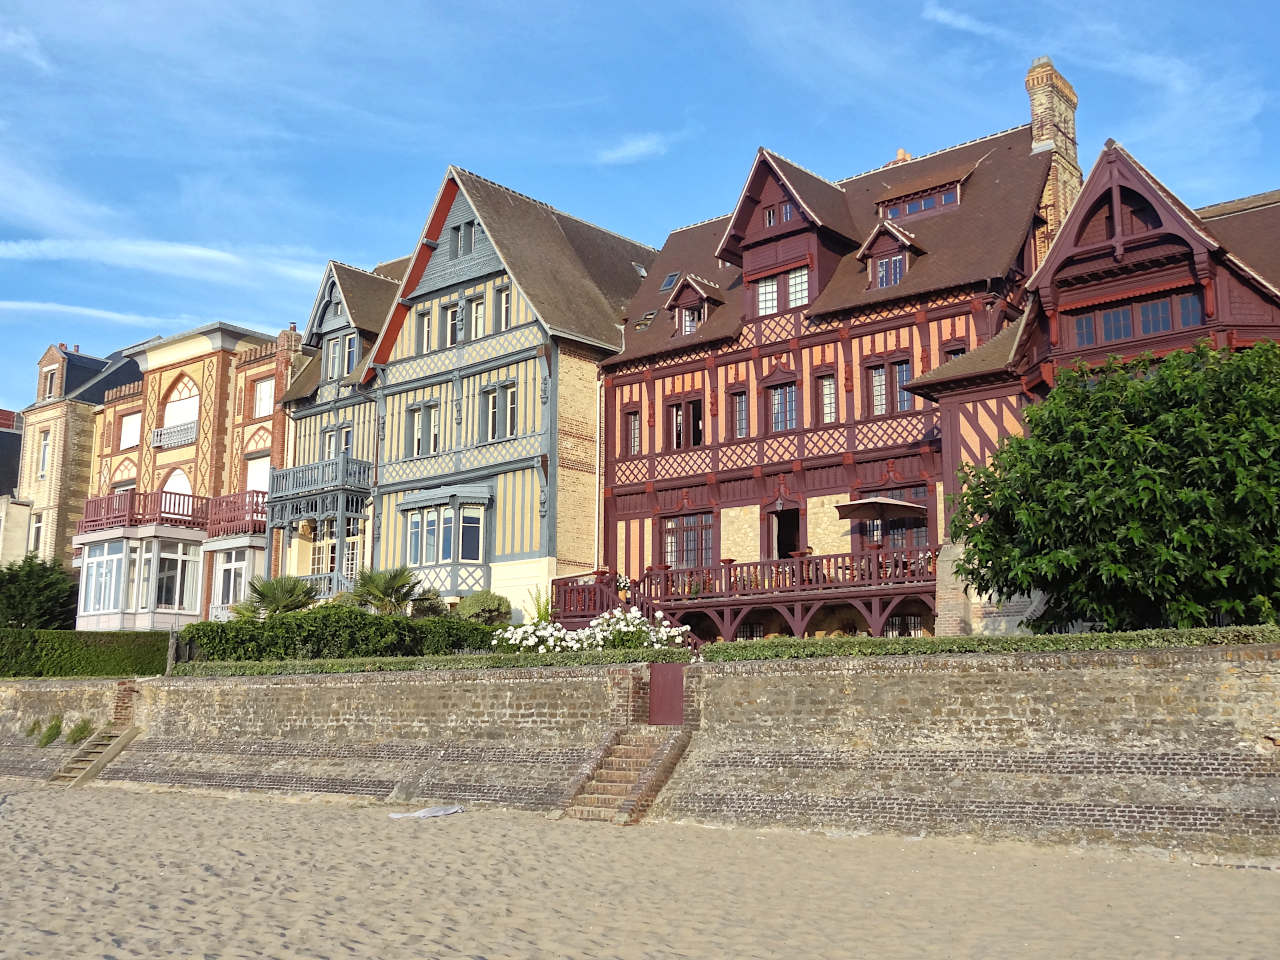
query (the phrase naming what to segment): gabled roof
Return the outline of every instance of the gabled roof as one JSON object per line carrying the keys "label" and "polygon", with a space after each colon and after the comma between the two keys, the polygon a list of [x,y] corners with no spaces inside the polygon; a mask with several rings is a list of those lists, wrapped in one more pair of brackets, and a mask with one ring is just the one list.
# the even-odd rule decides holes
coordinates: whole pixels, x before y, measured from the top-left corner
{"label": "gabled roof", "polygon": [[725,294],[715,282],[707,280],[694,274],[686,274],[676,283],[664,305],[664,309],[673,309],[677,299],[685,287],[690,287],[704,300],[719,304],[725,301]]}
{"label": "gabled roof", "polygon": [[402,280],[412,259],[412,255],[405,256],[376,264],[369,272],[394,280],[398,282]]}
{"label": "gabled roof", "polygon": [[397,279],[363,270],[337,261],[329,262],[341,293],[343,302],[354,326],[361,330],[376,336],[380,331],[396,295],[399,284]]}
{"label": "gabled roof", "polygon": [[883,233],[888,233],[902,244],[919,252],[924,252],[924,248],[919,244],[917,236],[892,220],[881,220],[872,229],[867,238],[855,254],[856,259],[865,260],[876,239]]}
{"label": "gabled roof", "polygon": [[947,388],[953,388],[965,381],[984,380],[1014,375],[1015,355],[1034,305],[1032,297],[1021,315],[985,343],[962,355],[948,360],[910,381],[905,387],[909,391],[934,400],[944,391],[939,387],[945,384]]}

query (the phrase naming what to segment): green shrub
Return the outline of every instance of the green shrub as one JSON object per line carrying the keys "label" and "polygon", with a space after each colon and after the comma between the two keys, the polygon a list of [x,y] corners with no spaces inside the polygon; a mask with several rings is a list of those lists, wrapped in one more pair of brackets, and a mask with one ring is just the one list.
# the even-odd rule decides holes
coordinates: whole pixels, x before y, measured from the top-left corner
{"label": "green shrub", "polygon": [[52,677],[57,676],[132,676],[161,674],[165,671],[168,649],[168,634],[161,631],[89,631],[0,628],[0,676]]}
{"label": "green shrub", "polygon": [[839,636],[815,638],[779,637],[764,640],[709,644],[701,648],[701,654],[706,662],[852,656],[911,655],[1149,649],[1263,643],[1280,643],[1280,626],[1267,626],[1148,630],[1131,632],[986,636],[885,638]]}
{"label": "green shrub", "polygon": [[429,589],[424,591],[412,600],[410,604],[411,615],[415,618],[434,617],[443,617],[448,615],[449,611],[447,606],[435,589]]}
{"label": "green shrub", "polygon": [[34,737],[38,735],[43,727],[43,722],[38,718],[32,720],[26,729],[25,734],[28,738]]}
{"label": "green shrub", "polygon": [[78,744],[85,740],[93,733],[94,729],[92,723],[86,718],[80,718],[66,735],[66,742],[73,745]]}
{"label": "green shrub", "polygon": [[262,621],[240,620],[194,623],[183,629],[182,640],[196,642],[200,659],[250,661],[330,659],[434,655],[488,647],[492,638],[492,628],[451,618],[431,617],[415,620],[404,616],[375,614],[361,608],[344,604],[323,604],[308,610],[277,614]]}
{"label": "green shrub", "polygon": [[462,598],[456,606],[455,615],[461,619],[492,626],[504,625],[510,623],[511,615],[511,604],[507,598],[488,590],[481,590]]}
{"label": "green shrub", "polygon": [[0,627],[18,627],[32,629],[70,629],[75,625],[77,587],[74,580],[57,561],[40,559],[31,553],[0,568]]}
{"label": "green shrub", "polygon": [[46,747],[58,739],[62,732],[62,719],[60,715],[55,715],[49,722],[37,741],[39,747]]}
{"label": "green shrub", "polygon": [[562,653],[480,654],[416,657],[364,658],[268,661],[198,661],[174,665],[174,675],[200,677],[317,674],[402,671],[417,670],[471,670],[534,667],[568,667],[648,662],[689,662],[690,651],[677,649],[632,649],[628,650],[603,650]]}

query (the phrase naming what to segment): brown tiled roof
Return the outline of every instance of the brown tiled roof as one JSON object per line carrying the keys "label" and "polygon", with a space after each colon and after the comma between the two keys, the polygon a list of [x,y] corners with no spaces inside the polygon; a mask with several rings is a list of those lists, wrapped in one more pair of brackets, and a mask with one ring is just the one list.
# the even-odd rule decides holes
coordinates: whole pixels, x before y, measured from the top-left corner
{"label": "brown tiled roof", "polygon": [[1197,211],[1203,221],[1228,250],[1237,255],[1275,286],[1280,286],[1280,190],[1269,193],[1203,208]]}
{"label": "brown tiled roof", "polygon": [[851,240],[856,240],[856,231],[845,191],[842,187],[765,148],[760,151],[771,160],[774,168],[792,190],[798,200],[812,215],[817,224],[833,231]]}
{"label": "brown tiled roof", "polygon": [[376,336],[380,331],[398,291],[398,281],[331,260],[335,277],[342,292],[343,302],[354,325],[360,330]]}
{"label": "brown tiled roof", "polygon": [[311,396],[319,385],[322,363],[321,354],[315,354],[304,361],[297,371],[293,380],[280,399],[281,403],[304,399]]}
{"label": "brown tiled roof", "polygon": [[551,332],[611,349],[621,346],[619,326],[624,306],[642,281],[638,267],[649,269],[656,255],[654,249],[593,225],[467,171],[451,168],[509,271]]}
{"label": "brown tiled roof", "polygon": [[402,257],[376,264],[370,272],[397,281],[401,281],[412,259],[412,255],[407,255]]}
{"label": "brown tiled roof", "polygon": [[939,392],[937,388],[940,384],[954,385],[958,382],[1013,372],[1014,355],[1033,306],[1029,303],[1028,307],[1016,321],[1008,325],[988,341],[969,352],[945,362],[910,381],[906,389],[931,399],[936,399]]}
{"label": "brown tiled roof", "polygon": [[[974,168],[975,164],[971,160],[953,164],[944,168],[923,169],[914,176],[902,181],[895,181],[880,192],[876,199],[879,204],[935,187],[963,181]],[[888,166],[897,166],[896,162]]]}

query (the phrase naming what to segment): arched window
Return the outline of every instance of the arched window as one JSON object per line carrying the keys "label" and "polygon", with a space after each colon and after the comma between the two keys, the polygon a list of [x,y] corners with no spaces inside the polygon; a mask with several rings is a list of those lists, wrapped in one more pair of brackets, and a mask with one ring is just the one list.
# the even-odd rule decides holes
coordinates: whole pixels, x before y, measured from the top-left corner
{"label": "arched window", "polygon": [[165,405],[163,417],[163,426],[168,427],[197,421],[199,414],[199,393],[196,384],[188,376],[182,375],[171,389]]}
{"label": "arched window", "polygon": [[164,492],[179,494],[191,494],[192,490],[188,475],[181,469],[175,469],[168,476],[162,488]]}

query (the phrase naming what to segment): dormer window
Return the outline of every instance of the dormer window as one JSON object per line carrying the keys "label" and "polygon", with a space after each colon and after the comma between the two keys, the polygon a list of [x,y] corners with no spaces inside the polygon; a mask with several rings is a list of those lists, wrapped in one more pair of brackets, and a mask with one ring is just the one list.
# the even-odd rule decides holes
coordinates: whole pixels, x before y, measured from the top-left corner
{"label": "dormer window", "polygon": [[54,397],[57,368],[50,368],[44,371],[43,400]]}
{"label": "dormer window", "polygon": [[345,361],[344,366],[346,375],[354,371],[358,357],[358,338],[355,333],[346,335],[344,347]]}
{"label": "dormer window", "polygon": [[877,286],[882,288],[899,284],[903,276],[905,264],[905,257],[902,253],[891,256],[880,258],[877,263]]}
{"label": "dormer window", "polygon": [[881,218],[888,220],[923,213],[958,203],[959,195],[958,185],[932,188],[888,201],[880,204]]}
{"label": "dormer window", "polygon": [[694,333],[702,321],[703,313],[702,306],[686,308],[681,309],[681,333],[688,334]]}
{"label": "dormer window", "polygon": [[792,220],[794,212],[793,205],[791,202],[784,202],[782,205],[782,218],[783,222],[788,222]]}
{"label": "dormer window", "polygon": [[660,287],[660,291],[666,291],[672,289],[680,275],[678,272],[674,272],[668,274],[664,279]]}
{"label": "dormer window", "polygon": [[335,317],[342,316],[343,312],[343,305],[341,301],[335,301],[332,306],[332,312]]}
{"label": "dormer window", "polygon": [[765,227],[771,227],[775,225],[776,219],[776,208],[771,206],[764,209],[765,223]]}

